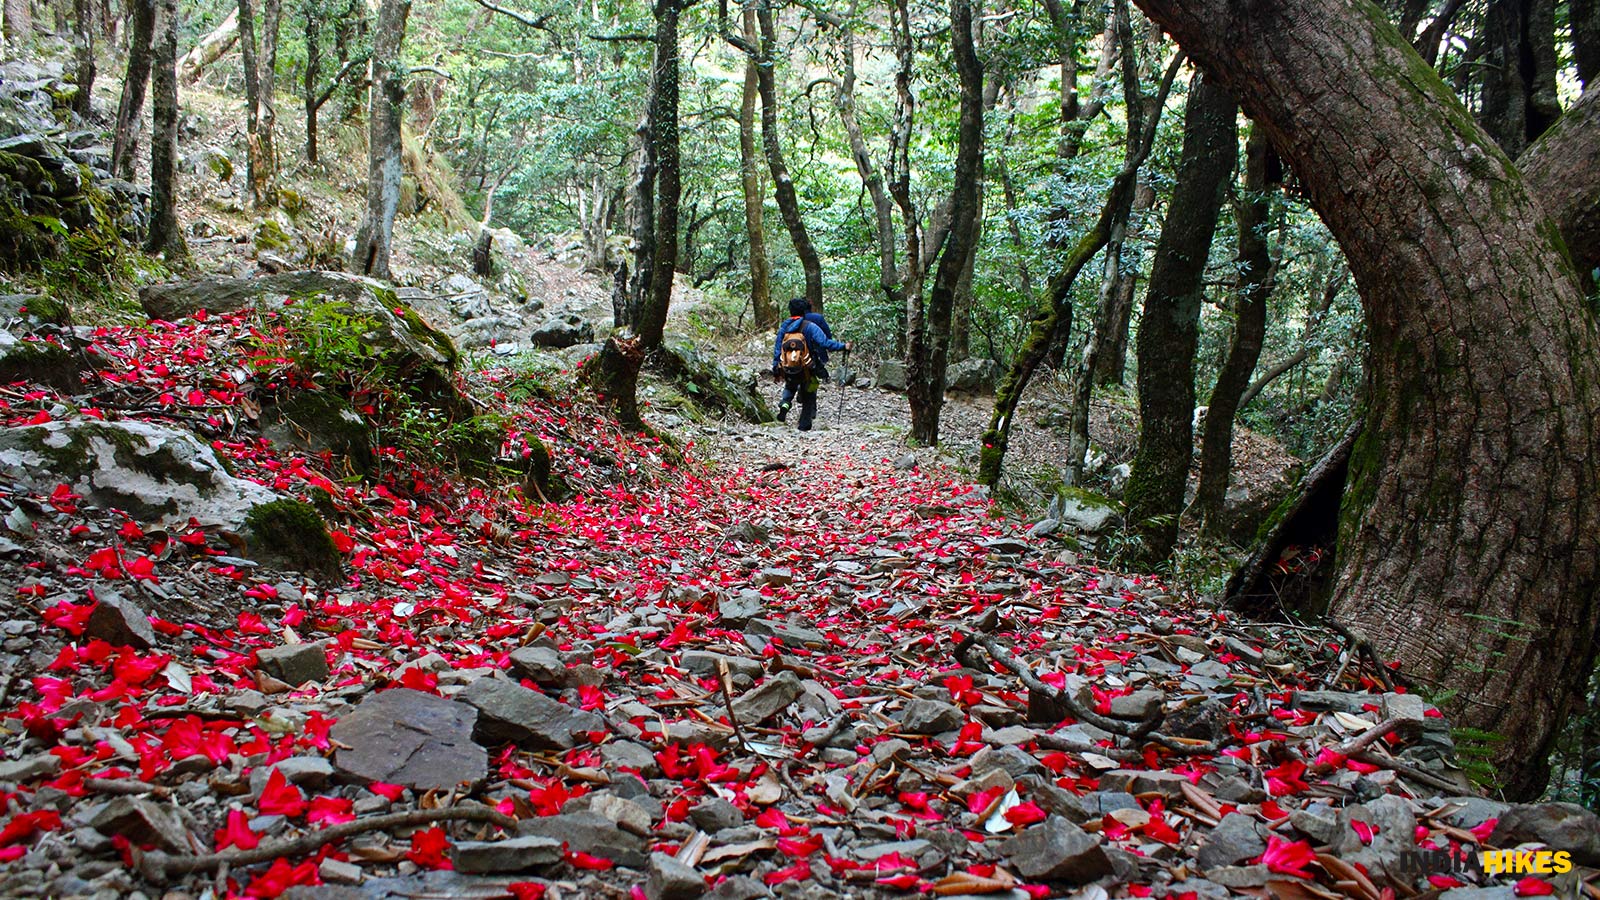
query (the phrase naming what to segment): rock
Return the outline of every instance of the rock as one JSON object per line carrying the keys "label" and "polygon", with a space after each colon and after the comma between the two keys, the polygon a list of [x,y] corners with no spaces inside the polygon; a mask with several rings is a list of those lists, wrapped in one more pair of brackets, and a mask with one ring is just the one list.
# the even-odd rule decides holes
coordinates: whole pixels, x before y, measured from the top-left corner
{"label": "rock", "polygon": [[794,581],[794,574],[792,570],[787,568],[768,568],[757,572],[753,579],[758,585],[773,587],[779,587],[791,585]]}
{"label": "rock", "polygon": [[258,650],[257,655],[258,666],[261,670],[291,686],[298,686],[308,682],[323,682],[330,676],[326,653],[320,644],[295,644]]}
{"label": "rock", "polygon": [[47,496],[63,482],[93,505],[120,509],[147,525],[169,519],[184,521],[191,517],[235,531],[243,531],[248,513],[255,507],[279,499],[275,493],[260,484],[232,476],[210,446],[199,441],[192,432],[133,420],[108,421],[76,417],[41,424],[0,429],[0,472]]}
{"label": "rock", "polygon": [[1365,712],[1364,706],[1377,706],[1382,699],[1377,695],[1329,691],[1297,691],[1292,694],[1290,701],[1291,707],[1317,712],[1340,711],[1358,715]]}
{"label": "rock", "polygon": [[334,773],[333,765],[325,758],[320,756],[292,756],[284,759],[270,766],[258,766],[251,771],[250,781],[251,793],[256,796],[260,794],[273,771],[281,773],[287,782],[313,789],[320,789],[327,785]]}
{"label": "rock", "polygon": [[772,637],[782,641],[787,646],[815,645],[820,646],[828,645],[827,639],[822,633],[811,628],[767,619],[752,619],[746,625],[746,635]]}
{"label": "rock", "polygon": [[794,673],[786,670],[768,679],[755,688],[732,700],[732,711],[742,725],[757,725],[772,717],[795,701],[802,691],[802,684]]}
{"label": "rock", "polygon": [[1114,792],[1121,791],[1135,795],[1155,793],[1170,799],[1182,796],[1181,786],[1189,781],[1186,777],[1178,773],[1158,770],[1132,770],[1120,769],[1107,772],[1101,775],[1099,783],[1100,790]]}
{"label": "rock", "polygon": [[725,879],[706,896],[711,900],[754,900],[773,896],[771,892],[760,882],[748,876],[742,875],[733,875]]}
{"label": "rock", "polygon": [[448,401],[451,409],[468,408],[461,399],[447,373],[457,364],[458,354],[450,340],[402,302],[395,290],[376,280],[334,271],[295,271],[253,278],[214,278],[149,285],[140,288],[140,301],[150,318],[173,321],[206,309],[214,313],[229,312],[253,306],[265,310],[281,310],[292,300],[303,309],[307,301],[320,301],[349,316],[353,327],[365,327],[360,337],[364,344],[382,355],[421,396]]}
{"label": "rock", "polygon": [[1324,805],[1314,805],[1308,808],[1292,810],[1289,819],[1290,825],[1319,844],[1331,844],[1340,835],[1340,824],[1336,815],[1332,809]]}
{"label": "rock", "polygon": [[1206,872],[1206,878],[1214,883],[1231,888],[1241,888],[1260,887],[1266,884],[1273,875],[1265,865],[1251,865],[1249,866],[1231,866],[1214,868]]}
{"label": "rock", "polygon": [[699,829],[709,834],[714,834],[727,828],[733,828],[745,823],[745,815],[730,802],[719,797],[712,797],[703,800],[689,811],[689,819]]}
{"label": "rock", "polygon": [[512,651],[509,657],[509,662],[513,670],[518,674],[528,678],[543,687],[560,687],[566,683],[568,676],[567,668],[557,651],[547,647],[533,646],[525,646]]}
{"label": "rock", "polygon": [[1059,531],[1062,524],[1059,519],[1049,518],[1044,518],[1030,527],[1028,532],[1030,537],[1039,538],[1046,537]]}
{"label": "rock", "polygon": [[589,810],[605,817],[631,833],[648,837],[653,823],[652,815],[638,803],[611,793],[602,791],[587,796]]}
{"label": "rock", "polygon": [[136,604],[108,590],[99,590],[97,594],[97,604],[90,614],[85,630],[85,635],[90,638],[103,640],[114,646],[130,646],[140,650],[152,648],[157,641],[147,613]]}
{"label": "rock", "polygon": [[1259,828],[1252,817],[1239,813],[1230,813],[1223,818],[1218,826],[1208,833],[1204,845],[1200,847],[1196,859],[1201,870],[1232,865],[1261,855],[1266,850],[1266,843]]}
{"label": "rock", "polygon": [[521,872],[561,862],[563,858],[561,842],[558,838],[541,836],[521,836],[501,841],[468,841],[455,843],[450,851],[455,871],[471,874],[484,874]]}
{"label": "rock", "polygon": [[480,782],[487,773],[487,752],[471,740],[478,713],[474,707],[404,687],[371,694],[352,711],[341,716],[330,732],[332,739],[347,746],[336,751],[333,764],[342,773],[363,782],[380,781],[410,786],[421,790],[453,788],[463,782]]}
{"label": "rock", "polygon": [[355,864],[335,859],[330,857],[323,860],[318,867],[318,872],[322,880],[327,883],[349,885],[359,884],[363,878],[363,873],[361,867]]}
{"label": "rock", "polygon": [[376,437],[368,422],[349,401],[330,391],[303,390],[290,393],[262,410],[260,420],[262,434],[276,445],[294,447],[315,454],[327,452],[350,461],[362,473],[372,472],[376,459],[373,450]]}
{"label": "rock", "polygon": [[908,471],[916,468],[918,461],[917,457],[914,453],[908,452],[897,458],[894,464],[895,469],[901,471]]}
{"label": "rock", "polygon": [[1057,519],[1064,527],[1080,533],[1098,534],[1110,527],[1120,517],[1120,507],[1108,498],[1090,491],[1071,487],[1062,489],[1064,493],[1059,497],[1059,504],[1053,502],[1048,517]]}
{"label": "rock", "polygon": [[1553,851],[1569,851],[1575,864],[1600,867],[1600,816],[1582,807],[1568,803],[1516,804],[1503,814],[1488,841],[1491,846],[1506,847],[1529,842],[1542,843]]}
{"label": "rock", "polygon": [[245,531],[248,537],[251,558],[265,564],[333,578],[339,574],[342,558],[320,513],[310,504],[300,500],[286,498],[258,505],[250,510],[245,518]]}
{"label": "rock", "polygon": [[896,360],[886,360],[879,363],[874,380],[878,387],[889,391],[902,392],[906,391],[906,374],[903,362]]}
{"label": "rock", "polygon": [[1156,714],[1160,711],[1165,699],[1165,694],[1158,691],[1138,691],[1131,694],[1111,698],[1109,706],[1109,714],[1115,718],[1130,720],[1144,720]]}
{"label": "rock", "polygon": [[686,670],[694,674],[707,677],[717,677],[720,663],[724,663],[731,675],[744,675],[753,680],[761,677],[764,667],[760,661],[746,657],[730,656],[709,651],[697,650],[688,650],[681,654],[680,665]]}
{"label": "rock", "polygon": [[1084,884],[1113,872],[1112,865],[1099,840],[1063,818],[1051,817],[1001,844],[997,850],[1018,874],[1028,880],[1044,880],[1061,881],[1071,884]]}
{"label": "rock", "polygon": [[1510,804],[1481,797],[1464,796],[1445,798],[1441,801],[1451,809],[1444,816],[1444,821],[1459,828],[1469,829],[1477,826],[1491,818],[1500,818],[1511,808]]}
{"label": "rock", "polygon": [[718,603],[718,613],[723,622],[732,627],[741,627],[753,619],[762,616],[765,611],[765,599],[758,590],[744,589],[734,596],[721,599]]}
{"label": "rock", "polygon": [[[659,765],[652,751],[643,745],[632,741],[608,741],[600,747],[600,755],[609,768],[620,770],[632,770],[648,777],[659,774]],[[613,775],[614,786],[618,776]]]}
{"label": "rock", "polygon": [[472,736],[480,743],[491,746],[511,742],[533,749],[564,750],[574,747],[579,742],[574,736],[604,728],[604,720],[590,712],[575,709],[545,695],[500,678],[484,677],[473,682],[456,698],[478,710],[477,724]]}
{"label": "rock", "polygon": [[751,522],[743,522],[724,529],[723,537],[724,541],[733,541],[756,544],[766,544],[770,538],[770,530],[764,526]]}
{"label": "rock", "polygon": [[135,844],[157,844],[161,849],[174,853],[192,853],[201,849],[199,842],[193,837],[176,808],[137,798],[118,797],[106,804],[89,822],[92,828],[107,836],[122,835]]}
{"label": "rock", "polygon": [[596,813],[583,811],[522,820],[517,827],[521,835],[546,837],[566,842],[570,851],[594,854],[631,868],[643,868],[648,860],[645,854],[646,839],[623,830],[615,823]]}
{"label": "rock", "polygon": [[965,723],[966,717],[960,708],[946,702],[921,698],[909,700],[902,712],[900,719],[900,731],[907,734],[924,735],[933,735],[958,729]]}
{"label": "rock", "polygon": [[[81,377],[86,370],[81,355],[58,344],[40,340],[23,340],[4,330],[0,331],[0,385],[21,382],[40,384],[70,393],[75,392],[82,386]],[[0,320],[0,330],[6,322]]]}
{"label": "rock", "polygon": [[990,359],[969,359],[949,366],[946,375],[946,392],[973,394],[992,394],[1000,375],[999,365]]}
{"label": "rock", "polygon": [[1434,706],[1415,694],[1405,694],[1390,692],[1382,695],[1383,719],[1399,718],[1411,722],[1424,723],[1428,721],[1426,714]]}
{"label": "rock", "polygon": [[530,335],[530,341],[537,346],[559,349],[572,347],[593,341],[595,336],[593,326],[574,313],[567,313],[559,317],[550,318],[536,326]]}
{"label": "rock", "polygon": [[[1049,770],[1032,755],[1014,744],[997,747],[985,747],[972,756],[970,761],[972,777],[981,777],[988,772],[998,769],[1007,772],[1014,780],[1030,774],[1044,776]],[[959,728],[962,722],[958,722],[954,727]]]}
{"label": "rock", "polygon": [[28,782],[54,775],[60,770],[61,762],[60,757],[47,753],[42,753],[20,759],[0,761],[0,783],[10,783],[15,784]]}
{"label": "rock", "polygon": [[697,871],[674,857],[664,853],[651,853],[645,891],[648,900],[694,900],[705,894],[705,880]]}

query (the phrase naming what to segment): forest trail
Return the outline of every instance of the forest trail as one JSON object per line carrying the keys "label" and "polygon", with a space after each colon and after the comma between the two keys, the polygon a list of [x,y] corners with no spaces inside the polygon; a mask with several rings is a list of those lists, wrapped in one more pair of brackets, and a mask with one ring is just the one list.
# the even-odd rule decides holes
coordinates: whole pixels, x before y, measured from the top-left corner
{"label": "forest trail", "polygon": [[0,510],[16,538],[0,546],[7,653],[5,797],[0,894],[157,896],[165,879],[189,890],[273,897],[319,882],[343,889],[327,896],[622,897],[901,897],[923,891],[1036,898],[1093,881],[1109,896],[1188,895],[1349,877],[1321,847],[1381,870],[1411,846],[1441,846],[1467,833],[1505,847],[1565,822],[1555,806],[1514,808],[1477,798],[1452,766],[1449,726],[1423,700],[1393,690],[1334,634],[1240,623],[1147,577],[1081,566],[1066,537],[1034,537],[949,468],[927,461],[897,469],[898,444],[849,401],[889,403],[880,392],[848,391],[844,423],[806,435],[775,427],[701,425],[683,462],[576,401],[523,390],[509,369],[480,376],[505,401],[507,448],[543,440],[572,497],[547,504],[392,460],[378,480],[342,479],[329,457],[255,437],[259,410],[232,375],[257,347],[248,314],[97,330],[87,358],[106,361],[96,402],[48,388],[6,397],[6,435],[103,427],[192,429],[213,442],[236,476],[321,505],[332,532],[338,577],[242,559],[228,529],[202,523],[141,526],[48,474],[30,484],[0,479]]}

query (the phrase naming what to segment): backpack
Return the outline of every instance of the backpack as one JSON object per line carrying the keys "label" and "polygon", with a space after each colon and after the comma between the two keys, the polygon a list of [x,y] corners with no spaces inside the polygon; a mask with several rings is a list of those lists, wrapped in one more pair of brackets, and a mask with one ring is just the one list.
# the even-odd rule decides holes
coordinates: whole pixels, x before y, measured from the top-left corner
{"label": "backpack", "polygon": [[813,365],[813,359],[808,342],[803,332],[805,321],[802,317],[790,318],[787,323],[798,323],[793,329],[784,332],[780,342],[779,367],[784,374],[791,377],[803,376],[809,373]]}

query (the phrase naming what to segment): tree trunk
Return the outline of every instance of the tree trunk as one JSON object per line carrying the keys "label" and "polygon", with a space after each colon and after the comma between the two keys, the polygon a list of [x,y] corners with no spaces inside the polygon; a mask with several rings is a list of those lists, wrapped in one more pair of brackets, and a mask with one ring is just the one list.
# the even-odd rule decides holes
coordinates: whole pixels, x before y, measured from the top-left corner
{"label": "tree trunk", "polygon": [[614,312],[620,314],[614,325],[636,330],[639,312],[650,293],[650,286],[654,274],[655,242],[657,237],[655,203],[658,162],[654,120],[657,110],[655,77],[659,69],[653,65],[643,113],[635,132],[639,138],[638,160],[632,181],[628,213],[632,240],[633,271],[621,304],[614,303]]}
{"label": "tree trunk", "polygon": [[634,323],[643,351],[648,353],[662,346],[666,320],[671,298],[678,252],[678,227],[681,184],[678,111],[679,101],[678,20],[681,0],[656,0],[654,7],[656,20],[654,73],[652,80],[652,125],[650,137],[656,156],[654,242],[650,284]]}
{"label": "tree trunk", "polygon": [[4,0],[3,6],[5,38],[8,44],[14,49],[22,48],[33,39],[33,22],[31,0]]}
{"label": "tree trunk", "polygon": [[276,158],[273,134],[275,123],[275,61],[281,11],[281,0],[262,0],[260,22],[256,20],[255,0],[238,0],[239,30],[246,98],[247,182],[251,191],[254,208],[258,210],[276,206]]}
{"label": "tree trunk", "polygon": [[1600,342],[1553,229],[1516,168],[1371,3],[1348,0],[1292,0],[1246,7],[1230,0],[1138,0],[1197,60],[1238,96],[1298,176],[1306,193],[1344,249],[1361,294],[1370,341],[1364,429],[1354,448],[1343,502],[1330,613],[1398,662],[1414,681],[1430,686],[1453,723],[1503,735],[1493,754],[1504,789],[1513,798],[1537,797],[1547,778],[1547,751],[1591,671],[1600,619],[1600,473],[1592,463],[1600,449]]}
{"label": "tree trunk", "polygon": [[1559,228],[1586,294],[1594,289],[1593,273],[1600,264],[1600,141],[1593,136],[1600,133],[1600,84],[1593,86],[1533,145],[1516,161],[1529,183],[1530,189]]}
{"label": "tree trunk", "polygon": [[773,13],[768,0],[758,0],[757,18],[762,36],[761,59],[757,67],[758,87],[762,105],[761,123],[764,151],[773,182],[774,192],[780,213],[805,276],[805,296],[815,311],[822,312],[824,307],[820,259],[812,243],[801,214],[798,198],[783,154],[779,124],[775,73],[776,35]]}
{"label": "tree trunk", "polygon": [[[1132,261],[1126,260],[1127,242],[1125,237],[1116,244],[1117,262],[1110,291],[1111,301],[1104,352],[1097,357],[1093,380],[1097,386],[1123,385],[1125,377],[1127,348],[1130,332],[1139,258],[1136,253]],[[1128,229],[1141,230],[1146,217],[1158,198],[1154,187],[1146,180],[1141,180],[1136,190],[1127,220],[1120,229],[1125,233]]]}
{"label": "tree trunk", "polygon": [[1265,333],[1267,301],[1273,290],[1273,269],[1266,232],[1270,204],[1268,175],[1270,148],[1264,130],[1254,129],[1247,142],[1242,194],[1236,207],[1238,283],[1235,299],[1235,322],[1227,352],[1210,396],[1203,434],[1199,477],[1195,500],[1201,533],[1213,539],[1223,536],[1228,524],[1224,519],[1225,500],[1231,472],[1231,448],[1237,410],[1260,355]]}
{"label": "tree trunk", "polygon": [[[747,237],[753,321],[757,331],[773,327],[779,319],[779,314],[771,296],[770,265],[766,245],[764,225],[764,193],[756,146],[755,131],[756,110],[759,99],[758,62],[747,55],[739,120],[740,128],[741,177]],[[744,40],[753,46],[759,42],[755,12],[747,7],[742,14]]]}
{"label": "tree trunk", "polygon": [[303,82],[303,95],[306,129],[306,161],[311,165],[318,164],[318,126],[317,121],[320,104],[318,98],[318,87],[321,71],[321,46],[320,41],[322,25],[320,11],[314,2],[306,2],[304,6],[304,35],[306,47],[306,65]]}
{"label": "tree trunk", "polygon": [[1490,0],[1484,19],[1486,51],[1482,66],[1482,108],[1480,116],[1483,127],[1513,159],[1561,115],[1556,86],[1557,62],[1554,41],[1554,0]]}
{"label": "tree trunk", "polygon": [[184,84],[193,84],[197,82],[206,68],[219,59],[237,42],[239,30],[238,10],[236,6],[218,27],[199,41],[179,62],[180,81]]}
{"label": "tree trunk", "polygon": [[405,89],[400,55],[410,8],[410,0],[383,0],[379,10],[373,46],[369,120],[369,157],[366,211],[357,235],[351,262],[351,272],[388,280],[390,276],[390,254],[394,220],[398,206],[402,171],[401,150],[401,126],[405,97]]}
{"label": "tree trunk", "polygon": [[950,331],[957,285],[976,248],[980,204],[979,183],[981,179],[983,140],[983,71],[974,46],[972,12],[969,0],[950,0],[952,49],[960,85],[958,139],[950,207],[950,222],[929,293],[923,327],[908,329],[906,379],[911,418],[911,438],[924,446],[937,445],[951,337]]}
{"label": "tree trunk", "polygon": [[1140,420],[1138,448],[1125,491],[1128,517],[1142,537],[1141,555],[1151,565],[1168,559],[1176,542],[1193,452],[1194,370],[1200,312],[1205,296],[1204,276],[1220,208],[1238,155],[1237,106],[1229,92],[1214,80],[1198,73],[1191,83],[1186,109],[1183,148],[1173,196],[1155,255],[1137,340]]}
{"label": "tree trunk", "polygon": [[619,339],[613,337],[606,340],[601,350],[584,362],[579,371],[580,380],[589,385],[599,400],[611,408],[620,424],[634,432],[643,432],[647,430],[638,410],[637,399],[637,379],[645,356],[638,338]]}
{"label": "tree trunk", "polygon": [[94,12],[94,0],[73,0],[76,28],[73,35],[75,55],[75,76],[78,92],[73,103],[73,110],[86,119],[92,116],[92,93],[96,75]]}
{"label": "tree trunk", "polygon": [[1600,78],[1600,0],[1569,0],[1569,19],[1572,35],[1574,56],[1579,76],[1586,90],[1594,88]]}
{"label": "tree trunk", "polygon": [[170,264],[181,262],[188,252],[176,214],[178,178],[177,169],[177,128],[179,116],[176,67],[178,18],[177,0],[160,0],[157,10],[152,49],[151,212],[145,249],[149,252],[163,255]]}
{"label": "tree trunk", "polygon": [[134,178],[138,135],[140,130],[145,93],[151,67],[151,45],[153,37],[155,10],[155,0],[129,0],[130,22],[127,69],[122,87],[116,128],[113,141],[112,170],[122,178],[131,182]]}

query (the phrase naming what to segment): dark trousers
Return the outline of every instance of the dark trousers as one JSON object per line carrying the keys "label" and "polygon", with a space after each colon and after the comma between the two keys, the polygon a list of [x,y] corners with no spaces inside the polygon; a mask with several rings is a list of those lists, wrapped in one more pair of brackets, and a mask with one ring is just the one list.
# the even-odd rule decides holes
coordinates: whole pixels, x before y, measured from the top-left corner
{"label": "dark trousers", "polygon": [[800,401],[800,414],[797,427],[801,431],[810,431],[816,415],[819,381],[815,374],[810,375],[786,377],[780,397],[780,410],[787,411],[798,393]]}

